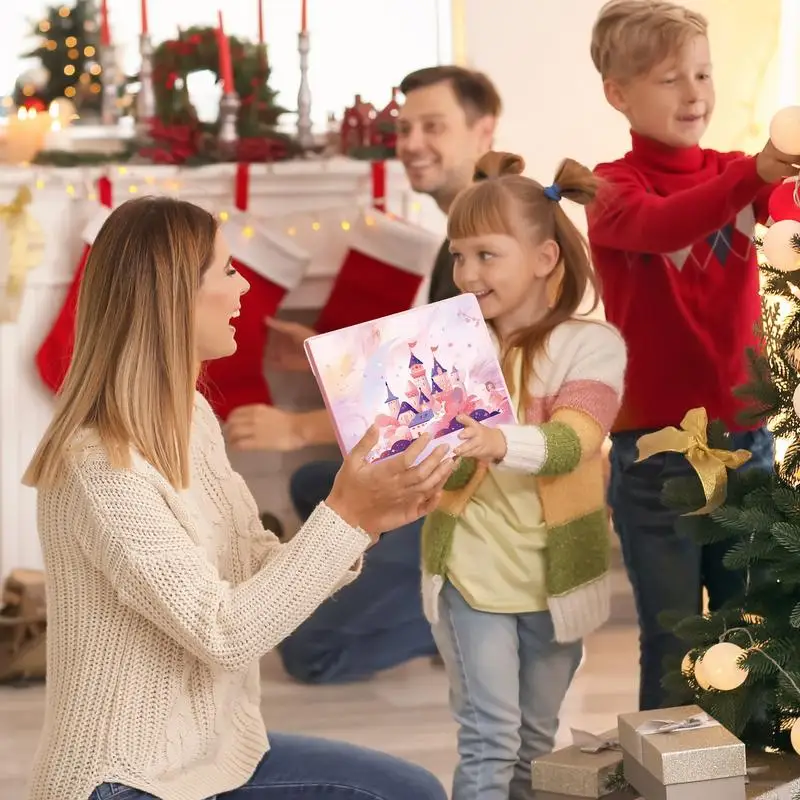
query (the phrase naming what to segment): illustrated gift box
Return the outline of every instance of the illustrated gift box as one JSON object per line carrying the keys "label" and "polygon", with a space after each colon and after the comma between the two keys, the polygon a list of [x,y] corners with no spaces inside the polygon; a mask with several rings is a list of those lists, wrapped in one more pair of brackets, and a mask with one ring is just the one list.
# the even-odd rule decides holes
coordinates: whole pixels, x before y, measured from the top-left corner
{"label": "illustrated gift box", "polygon": [[631,800],[630,793],[605,789],[610,777],[622,762],[622,752],[618,744],[617,730],[608,731],[598,736],[582,731],[573,730],[573,744],[535,760],[532,766],[532,783],[538,800],[601,800]]}
{"label": "illustrated gift box", "polygon": [[618,717],[619,740],[622,748],[625,779],[647,800],[746,800],[746,757],[744,744],[696,705],[676,708],[623,714]]}

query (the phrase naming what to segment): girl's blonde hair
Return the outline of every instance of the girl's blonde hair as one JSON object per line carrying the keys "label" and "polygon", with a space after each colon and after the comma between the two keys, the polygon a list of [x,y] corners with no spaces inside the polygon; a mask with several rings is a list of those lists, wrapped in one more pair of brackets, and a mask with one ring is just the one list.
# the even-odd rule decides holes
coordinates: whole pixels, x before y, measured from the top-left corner
{"label": "girl's blonde hair", "polygon": [[190,203],[165,197],[145,197],[126,202],[111,213],[93,243],[81,283],[77,307],[75,341],[71,363],[58,397],[55,413],[22,480],[29,486],[46,487],[58,484],[72,438],[84,426],[95,430],[106,447],[113,465],[128,468],[133,447],[177,489],[189,485],[189,439],[195,387],[198,376],[195,339],[195,305],[202,278],[213,259],[218,224],[211,214]]}
{"label": "girl's blonde hair", "polygon": [[478,161],[475,170],[475,182],[457,196],[449,211],[447,233],[449,240],[504,233],[515,238],[530,237],[537,242],[552,239],[559,245],[561,259],[559,267],[560,282],[555,299],[544,316],[534,324],[517,332],[509,341],[503,343],[502,368],[507,381],[513,387],[513,353],[518,347],[522,352],[522,401],[526,406],[530,401],[528,390],[534,360],[552,330],[575,315],[590,288],[593,294],[593,302],[590,311],[595,310],[599,302],[599,285],[590,261],[587,242],[565,213],[559,202],[561,196],[585,206],[595,198],[599,183],[591,171],[574,160],[566,159],[559,166],[552,186],[546,188],[534,180],[522,175],[525,165],[521,156],[502,152],[489,152]]}

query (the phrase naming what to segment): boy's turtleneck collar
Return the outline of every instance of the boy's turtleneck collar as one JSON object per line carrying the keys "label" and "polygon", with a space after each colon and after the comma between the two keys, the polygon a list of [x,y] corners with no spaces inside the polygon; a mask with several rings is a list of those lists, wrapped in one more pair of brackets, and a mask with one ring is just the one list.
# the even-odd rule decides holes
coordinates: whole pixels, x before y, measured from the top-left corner
{"label": "boy's turtleneck collar", "polygon": [[630,158],[635,161],[657,167],[664,171],[679,173],[694,172],[703,166],[705,159],[704,150],[698,145],[686,147],[672,147],[656,140],[631,131],[632,147]]}

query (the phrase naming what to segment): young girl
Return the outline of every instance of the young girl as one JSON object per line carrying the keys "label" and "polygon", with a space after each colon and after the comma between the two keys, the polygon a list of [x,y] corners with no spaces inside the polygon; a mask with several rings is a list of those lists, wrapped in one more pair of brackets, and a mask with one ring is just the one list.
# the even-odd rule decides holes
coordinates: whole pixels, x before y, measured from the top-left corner
{"label": "young girl", "polygon": [[620,405],[626,356],[622,337],[608,324],[575,316],[588,289],[598,303],[597,288],[583,239],[560,206],[562,196],[586,205],[597,188],[591,172],[570,159],[562,163],[553,185],[546,188],[522,175],[523,159],[505,153],[488,153],[476,166],[476,183],[457,197],[449,213],[448,233],[454,258],[454,280],[462,292],[474,292],[494,334],[520,425],[492,429],[462,417],[461,464],[445,486],[444,499],[426,521],[423,536],[425,606],[450,677],[452,710],[459,725],[459,762],[454,779],[453,800],[520,800],[532,798],[531,761],[553,750],[561,704],[582,656],[582,638],[604,623],[609,614],[609,537],[600,449]]}

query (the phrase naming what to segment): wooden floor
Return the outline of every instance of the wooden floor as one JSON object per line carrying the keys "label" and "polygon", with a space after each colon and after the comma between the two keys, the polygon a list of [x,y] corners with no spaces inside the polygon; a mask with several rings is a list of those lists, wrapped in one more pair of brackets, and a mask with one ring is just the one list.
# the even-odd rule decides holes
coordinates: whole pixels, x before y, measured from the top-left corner
{"label": "wooden floor", "polygon": [[[288,680],[273,657],[265,659],[263,671],[263,708],[268,728],[340,739],[389,752],[428,767],[448,786],[455,761],[455,730],[448,711],[446,681],[443,671],[422,660],[385,673],[370,682],[341,687],[305,687]],[[636,708],[638,668],[638,651],[634,626],[608,626],[587,641],[587,658],[572,686],[563,709],[559,743],[568,743],[570,726],[599,733],[615,726],[617,713]],[[44,688],[39,686],[20,689],[0,688],[0,800],[22,800],[29,764],[32,759],[43,714]]]}

